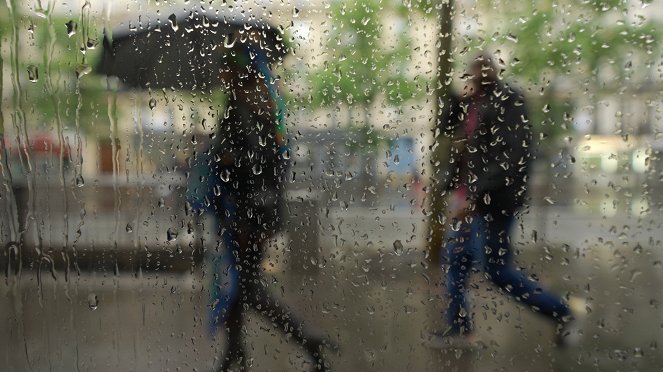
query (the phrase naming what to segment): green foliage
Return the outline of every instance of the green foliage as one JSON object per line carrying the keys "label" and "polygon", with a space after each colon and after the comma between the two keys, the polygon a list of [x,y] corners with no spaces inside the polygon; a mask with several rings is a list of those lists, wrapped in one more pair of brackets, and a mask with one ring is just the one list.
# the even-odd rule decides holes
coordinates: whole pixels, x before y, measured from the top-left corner
{"label": "green foliage", "polygon": [[[325,49],[329,57],[320,69],[311,73],[311,103],[313,107],[319,107],[340,104],[365,106],[375,101],[378,96],[383,96],[388,103],[396,105],[417,96],[418,90],[414,81],[403,72],[410,58],[410,39],[407,35],[407,30],[396,30],[396,39],[386,39],[385,34],[389,31],[386,27],[398,27],[398,19],[406,26],[406,8],[402,5],[376,0],[370,0],[358,2],[346,0],[332,3],[330,15],[333,27],[330,33]],[[394,17],[395,22],[383,22],[388,17]]]}
{"label": "green foliage", "polygon": [[[89,73],[100,52],[97,41],[100,36],[87,32],[83,34],[79,19],[72,19],[59,16],[49,16],[45,18],[39,18],[18,14],[15,20],[20,37],[18,49],[11,52],[18,54],[17,67],[23,95],[19,98],[25,102],[24,106],[29,109],[27,123],[30,128],[40,128],[50,130],[59,122],[63,128],[74,128],[77,120],[82,131],[91,131],[94,122],[107,120],[107,102],[108,94],[105,77],[97,76]],[[5,41],[9,40],[12,34],[12,22],[7,11],[0,15],[0,36]],[[77,33],[68,34],[66,24],[71,21],[76,23]],[[6,49],[4,57],[7,63],[11,47]]]}
{"label": "green foliage", "polygon": [[[583,94],[582,86],[599,95],[602,89],[612,89],[623,85],[631,64],[649,60],[659,47],[663,25],[658,21],[630,16],[627,2],[619,0],[577,0],[549,1],[521,2],[508,7],[496,7],[495,11],[500,12],[494,18],[500,21],[488,32],[493,33],[492,45],[511,50],[513,58],[505,73],[545,87],[540,90],[544,95],[530,101],[531,117],[537,131],[549,141],[555,142],[556,138],[571,131],[571,118],[576,94]],[[572,92],[563,99],[555,95],[556,83],[560,78],[572,82],[578,86],[577,92]],[[617,74],[617,81],[603,82],[600,74],[603,69],[609,69]]]}
{"label": "green foliage", "polygon": [[515,62],[511,73],[536,81],[545,70],[556,75],[566,75],[572,78],[585,79],[596,76],[597,70],[603,63],[625,56],[630,53],[643,55],[650,52],[659,45],[663,26],[659,21],[635,22],[627,19],[627,11],[622,0],[595,0],[589,1],[569,0],[562,2],[556,2],[554,6],[546,2],[533,4],[524,2],[520,7],[511,8],[505,12],[503,25],[507,31],[496,39],[496,44],[505,44],[514,49]]}

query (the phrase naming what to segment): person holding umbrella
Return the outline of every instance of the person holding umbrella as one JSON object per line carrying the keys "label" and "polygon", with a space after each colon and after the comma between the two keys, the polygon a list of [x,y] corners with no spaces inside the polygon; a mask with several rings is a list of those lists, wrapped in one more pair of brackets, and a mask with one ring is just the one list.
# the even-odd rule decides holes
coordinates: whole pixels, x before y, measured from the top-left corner
{"label": "person holding umbrella", "polygon": [[244,43],[238,35],[220,77],[229,96],[227,108],[219,124],[216,134],[216,143],[212,149],[213,158],[212,171],[221,181],[214,198],[215,209],[226,244],[232,251],[236,270],[237,292],[222,318],[227,332],[227,345],[219,371],[226,371],[236,362],[245,367],[247,361],[242,338],[242,333],[247,309],[253,309],[263,316],[284,333],[293,337],[306,351],[314,361],[316,371],[326,370],[327,366],[322,356],[322,349],[326,342],[320,337],[313,335],[304,328],[302,322],[276,298],[272,297],[266,287],[262,272],[262,263],[265,251],[265,243],[282,225],[281,211],[283,207],[284,180],[288,166],[287,146],[285,140],[284,113],[284,102],[278,91],[276,78],[271,71],[268,58],[259,46],[260,32],[249,32]]}
{"label": "person holding umbrella", "polygon": [[210,311],[212,327],[223,326],[227,332],[227,344],[218,370],[225,371],[237,364],[245,370],[248,366],[242,333],[247,309],[255,310],[275,326],[298,342],[312,358],[315,370],[323,371],[329,368],[322,355],[322,347],[334,345],[304,328],[302,321],[268,291],[262,270],[266,242],[281,228],[284,186],[288,161],[284,122],[285,104],[277,89],[277,80],[269,65],[285,56],[287,50],[282,41],[283,36],[279,30],[262,21],[248,20],[194,8],[178,15],[174,13],[163,20],[159,14],[153,16],[145,15],[143,21],[152,26],[135,29],[127,22],[112,33],[113,38],[103,37],[104,53],[95,71],[117,77],[125,85],[145,89],[200,90],[209,92],[220,85],[228,94],[228,104],[218,126],[208,154],[198,158],[208,164],[209,201],[219,222],[219,234],[224,247],[220,256],[210,263],[214,270]]}

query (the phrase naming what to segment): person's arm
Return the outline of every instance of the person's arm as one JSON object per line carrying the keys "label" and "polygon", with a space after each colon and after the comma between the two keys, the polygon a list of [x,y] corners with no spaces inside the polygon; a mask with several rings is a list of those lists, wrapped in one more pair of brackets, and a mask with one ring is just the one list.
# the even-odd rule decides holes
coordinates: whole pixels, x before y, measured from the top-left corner
{"label": "person's arm", "polygon": [[441,190],[448,191],[453,188],[457,180],[459,162],[458,159],[462,149],[459,145],[458,130],[462,123],[463,113],[460,100],[455,94],[451,94],[449,98],[448,104],[441,113],[437,125],[437,131],[436,136],[446,142],[439,146],[448,146],[448,151],[444,160],[444,164],[440,164],[439,175]]}

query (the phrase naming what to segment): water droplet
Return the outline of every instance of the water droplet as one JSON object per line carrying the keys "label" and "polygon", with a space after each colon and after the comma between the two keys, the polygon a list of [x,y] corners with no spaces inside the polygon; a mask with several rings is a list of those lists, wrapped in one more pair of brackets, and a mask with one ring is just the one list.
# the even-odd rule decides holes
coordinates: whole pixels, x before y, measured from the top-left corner
{"label": "water droplet", "polygon": [[125,228],[127,233],[131,233],[133,232],[133,228],[131,224],[129,223],[128,222]]}
{"label": "water droplet", "polygon": [[96,39],[88,39],[86,43],[86,45],[87,49],[91,49],[91,50],[95,49],[98,44],[98,40]]}
{"label": "water droplet", "polygon": [[178,231],[174,229],[170,228],[167,231],[167,241],[172,242],[176,240],[178,236]]}
{"label": "water droplet", "polygon": [[72,20],[70,20],[64,25],[66,26],[67,34],[70,37],[76,34],[77,30],[77,26],[78,26],[76,22]]}
{"label": "water droplet", "polygon": [[155,98],[151,98],[149,101],[149,107],[152,111],[156,106],[156,102],[157,103]]}
{"label": "water droplet", "polygon": [[85,183],[84,179],[82,175],[78,175],[75,180],[75,183],[76,187],[82,187],[86,184]]}
{"label": "water droplet", "polygon": [[404,249],[402,242],[399,240],[395,240],[393,243],[393,247],[396,255],[399,256],[403,255]]}
{"label": "water droplet", "polygon": [[400,159],[398,154],[397,153],[394,157],[394,164],[398,165],[400,163]]}
{"label": "water droplet", "polygon": [[178,31],[179,27],[177,23],[177,18],[175,14],[171,14],[168,18],[169,21],[171,26],[174,31]]}
{"label": "water droplet", "polygon": [[485,193],[487,194],[484,194],[483,200],[485,205],[490,205],[491,201],[491,198],[489,193]]}
{"label": "water droplet", "polygon": [[638,276],[642,275],[642,271],[637,270],[633,270],[631,273],[631,275],[630,282],[634,282]]}
{"label": "water droplet", "polygon": [[641,254],[643,252],[643,248],[640,244],[636,244],[636,245],[633,249],[634,252],[638,254]]}
{"label": "water droplet", "polygon": [[97,295],[93,293],[90,293],[88,296],[88,305],[90,309],[94,311],[95,310],[98,308],[99,302]]}
{"label": "water droplet", "polygon": [[236,39],[232,34],[227,34],[224,40],[224,48],[233,48],[235,43]]}
{"label": "water droplet", "polygon": [[221,172],[220,177],[223,182],[229,182],[230,178],[230,174],[229,170],[226,169]]}
{"label": "water droplet", "polygon": [[258,175],[262,174],[263,171],[261,165],[257,164],[255,164],[252,168],[253,174]]}
{"label": "water droplet", "polygon": [[37,82],[39,77],[38,74],[38,67],[34,65],[29,65],[27,68],[29,82],[30,81],[34,83],[36,83]]}

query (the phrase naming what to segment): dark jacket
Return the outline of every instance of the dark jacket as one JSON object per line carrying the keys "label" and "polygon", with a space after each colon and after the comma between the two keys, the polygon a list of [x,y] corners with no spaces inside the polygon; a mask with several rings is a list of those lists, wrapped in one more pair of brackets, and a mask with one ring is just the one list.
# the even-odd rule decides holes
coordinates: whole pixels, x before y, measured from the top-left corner
{"label": "dark jacket", "polygon": [[231,100],[225,113],[219,124],[213,150],[212,173],[218,186],[213,197],[218,210],[217,214],[223,219],[233,214],[232,220],[239,221],[249,228],[255,229],[260,227],[270,230],[277,229],[281,223],[284,195],[284,179],[288,166],[288,161],[280,152],[275,137],[275,115],[267,110],[257,109],[246,103]]}
{"label": "dark jacket", "polygon": [[[532,142],[531,125],[523,95],[512,87],[499,82],[487,86],[483,93],[465,98],[452,97],[448,111],[442,116],[439,124],[443,133],[452,137],[453,146],[450,156],[446,189],[451,190],[463,184],[468,186],[470,202],[475,204],[478,212],[502,212],[513,213],[524,204],[527,188],[527,181],[532,150],[531,146]],[[474,103],[478,104],[478,124],[470,139],[465,137],[463,126],[470,106]]]}

